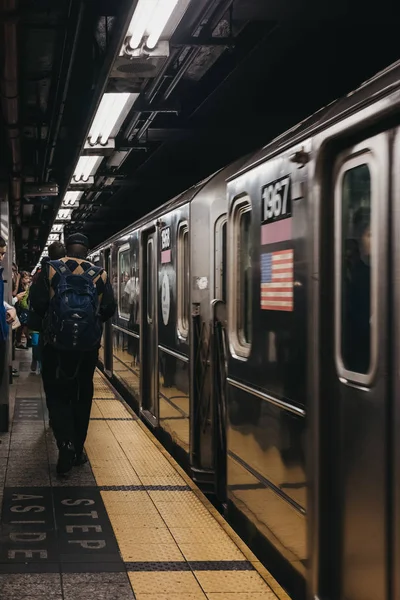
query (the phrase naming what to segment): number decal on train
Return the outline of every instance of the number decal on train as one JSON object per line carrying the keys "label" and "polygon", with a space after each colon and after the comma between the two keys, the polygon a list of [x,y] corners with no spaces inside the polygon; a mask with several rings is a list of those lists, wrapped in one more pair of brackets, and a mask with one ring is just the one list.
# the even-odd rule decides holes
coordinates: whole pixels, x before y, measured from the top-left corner
{"label": "number decal on train", "polygon": [[286,176],[268,184],[262,188],[262,222],[265,223],[291,217],[292,214],[291,209],[290,176]]}
{"label": "number decal on train", "polygon": [[171,245],[171,242],[170,227],[166,227],[161,230],[161,249],[162,251],[170,249]]}

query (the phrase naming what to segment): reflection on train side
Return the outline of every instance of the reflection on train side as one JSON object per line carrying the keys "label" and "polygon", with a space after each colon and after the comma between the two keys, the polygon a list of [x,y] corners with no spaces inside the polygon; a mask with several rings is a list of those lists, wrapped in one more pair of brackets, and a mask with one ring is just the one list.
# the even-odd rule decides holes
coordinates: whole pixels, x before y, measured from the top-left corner
{"label": "reflection on train side", "polygon": [[[230,496],[247,516],[267,538],[280,547],[282,552],[297,569],[304,571],[303,561],[307,560],[306,527],[304,512],[307,508],[305,461],[303,444],[305,433],[305,419],[236,388],[230,386],[228,406],[228,475]],[[244,408],[246,406],[247,418],[243,420]]]}
{"label": "reflection on train side", "polygon": [[189,364],[179,359],[160,349],[159,350],[159,417],[162,428],[170,434],[174,442],[180,446],[187,452],[189,452]]}
{"label": "reflection on train side", "polygon": [[139,357],[139,338],[133,335],[132,333],[128,334],[119,329],[113,328],[113,353],[114,361],[113,365],[114,375],[135,395],[139,396],[140,392],[140,380]]}

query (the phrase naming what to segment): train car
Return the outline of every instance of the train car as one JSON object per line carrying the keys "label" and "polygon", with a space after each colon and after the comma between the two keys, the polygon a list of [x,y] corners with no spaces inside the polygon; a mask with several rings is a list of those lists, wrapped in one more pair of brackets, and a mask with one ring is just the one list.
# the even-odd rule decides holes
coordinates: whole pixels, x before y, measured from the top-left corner
{"label": "train car", "polygon": [[397,307],[400,289],[400,63],[394,64],[342,100],[329,105],[255,154],[209,178],[105,243],[93,253],[111,273],[118,298],[118,316],[104,333],[103,362],[105,371],[125,386],[141,415],[165,443],[172,441],[192,476],[206,492],[213,492],[257,553],[271,552],[269,565],[294,598],[365,600],[399,600],[400,596],[400,406],[399,395],[400,325]]}

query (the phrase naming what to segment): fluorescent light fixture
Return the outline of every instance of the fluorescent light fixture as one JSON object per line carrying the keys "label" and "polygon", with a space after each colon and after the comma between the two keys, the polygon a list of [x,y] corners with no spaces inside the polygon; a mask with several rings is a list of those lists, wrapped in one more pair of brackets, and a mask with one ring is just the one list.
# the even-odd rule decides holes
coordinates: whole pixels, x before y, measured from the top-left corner
{"label": "fluorescent light fixture", "polygon": [[148,32],[149,34],[146,42],[146,46],[150,49],[155,48],[162,33],[171,15],[177,4],[178,0],[161,0],[157,9],[157,10],[153,16],[150,26],[148,28]]}
{"label": "fluorescent light fixture", "polygon": [[68,191],[65,195],[62,202],[62,207],[69,207],[77,205],[80,199],[83,194],[83,192],[79,191]]}
{"label": "fluorescent light fixture", "polygon": [[94,145],[98,144],[106,145],[111,134],[118,124],[118,130],[122,123],[117,123],[126,117],[126,110],[128,103],[131,104],[130,100],[135,101],[139,94],[121,93],[105,93],[102,98],[88,136],[89,144]]}
{"label": "fluorescent light fixture", "polygon": [[50,233],[48,238],[48,242],[50,242],[59,241],[60,235],[59,233]]}
{"label": "fluorescent light fixture", "polygon": [[64,209],[62,208],[58,211],[56,219],[57,221],[64,220],[70,220],[72,212],[72,209]]}
{"label": "fluorescent light fixture", "polygon": [[51,231],[51,233],[61,233],[63,230],[63,224],[55,224],[57,223],[53,224]]}
{"label": "fluorescent light fixture", "polygon": [[139,47],[144,36],[147,35],[147,40],[146,44],[149,49],[153,49],[156,45],[175,8],[179,0],[139,0],[127,32],[127,36],[130,37],[129,46],[133,50]]}
{"label": "fluorescent light fixture", "polygon": [[103,158],[102,156],[92,155],[94,156],[81,156],[79,159],[73,175],[73,179],[77,182],[81,180],[86,181],[95,173]]}

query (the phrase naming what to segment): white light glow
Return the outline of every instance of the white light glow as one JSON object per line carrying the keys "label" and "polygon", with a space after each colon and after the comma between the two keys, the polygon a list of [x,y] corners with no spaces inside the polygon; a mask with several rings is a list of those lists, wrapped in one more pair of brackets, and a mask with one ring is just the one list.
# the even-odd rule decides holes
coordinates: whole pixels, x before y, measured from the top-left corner
{"label": "white light glow", "polygon": [[129,93],[105,93],[100,103],[95,117],[88,135],[89,141],[92,145],[99,143],[103,145],[107,144],[110,135],[132,95]]}
{"label": "white light glow", "polygon": [[79,201],[81,197],[84,193],[80,191],[70,191],[66,193],[62,202],[62,206],[64,207],[68,207],[76,205]]}
{"label": "white light glow", "polygon": [[155,47],[179,0],[139,0],[138,4],[134,13],[126,35],[130,37],[129,46],[132,50],[139,47],[144,36],[147,35],[148,37],[146,44],[151,50]]}
{"label": "white light glow", "polygon": [[81,156],[79,159],[73,175],[73,179],[77,182],[81,180],[86,182],[92,174],[96,171],[103,157],[95,155],[91,156]]}
{"label": "white light glow", "polygon": [[56,220],[68,220],[71,218],[72,210],[73,209],[60,209],[57,214]]}
{"label": "white light glow", "polygon": [[59,241],[60,235],[57,233],[50,233],[49,237],[48,238],[48,242],[50,242]]}
{"label": "white light glow", "polygon": [[61,224],[55,224],[57,223],[53,224],[51,231],[51,233],[61,233],[63,231],[63,227],[65,227]]}
{"label": "white light glow", "polygon": [[160,0],[157,10],[154,15],[148,28],[148,32],[149,34],[146,42],[146,46],[150,49],[155,48],[164,29],[171,15],[177,4],[178,0],[162,0],[162,3]]}

